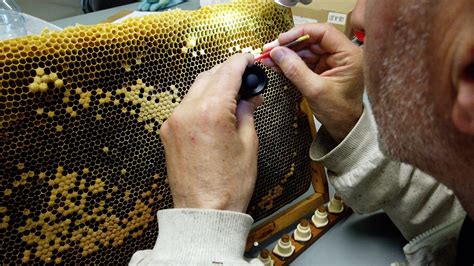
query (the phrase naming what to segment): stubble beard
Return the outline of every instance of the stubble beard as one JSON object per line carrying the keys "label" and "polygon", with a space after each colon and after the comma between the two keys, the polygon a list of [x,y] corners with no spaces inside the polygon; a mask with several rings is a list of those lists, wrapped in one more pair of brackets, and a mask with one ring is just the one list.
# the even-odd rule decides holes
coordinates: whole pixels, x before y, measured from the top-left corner
{"label": "stubble beard", "polygon": [[435,176],[440,176],[441,181],[449,183],[444,176],[447,166],[446,162],[449,155],[442,140],[448,136],[443,135],[441,121],[446,118],[437,117],[433,95],[430,86],[428,47],[430,36],[430,25],[420,18],[428,18],[429,2],[425,0],[409,4],[401,7],[398,18],[386,39],[373,45],[374,54],[367,57],[368,86],[377,89],[369,91],[374,113],[379,129],[379,140],[380,146],[385,154],[411,164]]}
{"label": "stubble beard", "polygon": [[428,0],[421,0],[401,7],[400,14],[392,30],[388,30],[390,37],[383,40],[378,40],[371,45],[367,44],[366,49],[370,48],[370,52],[366,54],[366,74],[369,94],[377,124],[379,128],[378,133],[380,148],[388,156],[413,165],[436,178],[453,190],[470,216],[474,220],[474,137],[461,134],[451,122],[451,107],[445,106],[436,108],[435,93],[443,93],[442,89],[432,87],[437,86],[435,74],[430,73],[431,62],[429,54],[438,52],[430,48],[431,34],[437,34],[430,23],[438,19],[433,13],[434,3]]}

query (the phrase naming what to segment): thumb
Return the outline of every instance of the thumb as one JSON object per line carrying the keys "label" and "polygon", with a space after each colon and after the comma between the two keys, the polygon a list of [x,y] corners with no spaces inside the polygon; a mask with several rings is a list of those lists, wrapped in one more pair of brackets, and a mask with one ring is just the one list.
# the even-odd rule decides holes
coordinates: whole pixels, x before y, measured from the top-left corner
{"label": "thumb", "polygon": [[259,96],[253,98],[249,100],[240,100],[238,104],[236,113],[238,122],[238,126],[237,130],[239,135],[245,146],[249,147],[256,146],[255,144],[258,142],[257,136],[255,128],[254,117],[254,113],[257,107],[262,104],[262,98]]}
{"label": "thumb", "polygon": [[324,88],[323,86],[324,80],[318,75],[311,70],[296,52],[287,48],[283,47],[275,47],[271,52],[271,56],[273,60],[283,73],[300,91],[303,95],[307,96],[314,95],[315,91],[313,90],[320,88]]}

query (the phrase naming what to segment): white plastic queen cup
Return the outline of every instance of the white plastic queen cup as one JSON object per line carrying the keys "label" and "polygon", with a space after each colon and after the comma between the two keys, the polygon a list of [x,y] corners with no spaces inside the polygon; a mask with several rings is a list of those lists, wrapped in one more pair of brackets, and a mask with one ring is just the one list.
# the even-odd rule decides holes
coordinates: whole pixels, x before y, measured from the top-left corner
{"label": "white plastic queen cup", "polygon": [[25,24],[25,20],[17,4],[12,0],[0,0],[0,40],[6,40],[15,38],[23,36],[27,34]]}

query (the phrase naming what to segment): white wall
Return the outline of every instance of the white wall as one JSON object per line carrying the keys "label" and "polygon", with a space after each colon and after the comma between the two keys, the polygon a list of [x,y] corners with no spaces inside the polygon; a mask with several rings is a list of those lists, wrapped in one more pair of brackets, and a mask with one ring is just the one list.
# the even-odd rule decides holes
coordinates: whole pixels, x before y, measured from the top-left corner
{"label": "white wall", "polygon": [[42,19],[48,21],[52,21],[60,19],[83,14],[81,7],[80,0],[16,0],[23,12]]}

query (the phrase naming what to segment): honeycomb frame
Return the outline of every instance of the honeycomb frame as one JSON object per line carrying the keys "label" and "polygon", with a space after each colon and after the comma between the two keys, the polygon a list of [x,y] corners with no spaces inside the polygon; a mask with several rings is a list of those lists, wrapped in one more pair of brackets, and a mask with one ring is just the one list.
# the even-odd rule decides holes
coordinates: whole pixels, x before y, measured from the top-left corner
{"label": "honeycomb frame", "polygon": [[[83,264],[126,263],[137,250],[152,248],[158,233],[156,210],[172,207],[172,199],[167,183],[164,150],[159,137],[160,127],[184,96],[198,74],[211,68],[238,52],[260,54],[262,46],[293,26],[290,10],[274,4],[272,0],[240,0],[228,4],[206,7],[196,11],[173,10],[151,16],[130,19],[120,24],[79,25],[60,31],[45,31],[41,35],[0,42],[0,129],[1,163],[0,237],[2,241],[2,264],[34,263]],[[265,67],[269,82],[264,104],[256,113],[256,125],[260,143],[257,184],[248,211],[256,220],[266,217],[307,191],[311,183],[310,162],[307,155],[312,137],[307,117],[299,108],[302,97],[288,80]]]}

